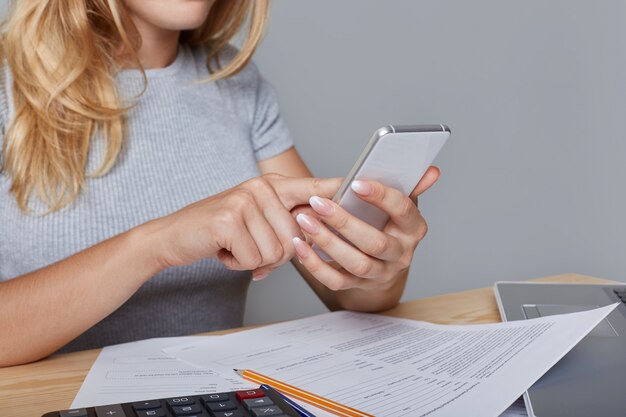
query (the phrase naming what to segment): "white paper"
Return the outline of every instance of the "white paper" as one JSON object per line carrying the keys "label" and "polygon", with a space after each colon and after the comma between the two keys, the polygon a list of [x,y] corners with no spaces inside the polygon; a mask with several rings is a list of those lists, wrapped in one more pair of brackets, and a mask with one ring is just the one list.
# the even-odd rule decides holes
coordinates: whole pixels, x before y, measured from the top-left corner
{"label": "white paper", "polygon": [[499,417],[528,417],[527,411],[525,405],[523,398],[520,398],[513,404],[503,413]]}
{"label": "white paper", "polygon": [[195,367],[164,353],[162,349],[174,345],[211,338],[216,338],[221,336],[193,337],[187,337],[150,339],[103,348],[88,374],[70,408],[76,408],[128,402],[178,396],[230,391],[254,388],[252,384],[230,374],[225,376],[211,369]]}
{"label": "white paper", "polygon": [[618,305],[614,304],[594,310],[531,320],[482,325],[446,326],[376,315],[347,312],[337,312],[190,343],[164,349],[167,353],[191,364],[228,375],[235,368],[250,369],[363,411],[378,416],[470,416],[483,417],[498,416],[560,359]]}

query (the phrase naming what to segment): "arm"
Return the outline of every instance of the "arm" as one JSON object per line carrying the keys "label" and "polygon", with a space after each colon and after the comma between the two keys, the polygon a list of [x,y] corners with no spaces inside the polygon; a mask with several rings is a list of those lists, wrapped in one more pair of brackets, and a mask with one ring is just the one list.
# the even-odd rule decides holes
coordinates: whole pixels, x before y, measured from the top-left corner
{"label": "arm", "polygon": [[[391,308],[398,302],[404,290],[408,273],[408,268],[416,245],[426,232],[426,225],[415,207],[416,213],[412,212],[407,214],[414,217],[416,241],[413,247],[407,238],[406,248],[393,266],[388,268],[384,277],[381,269],[378,279],[361,278],[365,273],[352,274],[345,268],[349,263],[342,265],[335,263],[329,265],[319,259],[306,243],[303,246],[304,253],[310,256],[292,260],[294,266],[330,310],[345,309],[360,311],[379,311]],[[276,172],[286,176],[299,177],[310,177],[311,173],[294,148],[275,157],[259,162],[259,167],[262,173]],[[318,236],[308,235],[325,249],[335,241],[330,241],[333,237],[321,222],[318,225],[322,233]],[[356,234],[362,234],[365,240],[374,241],[383,234],[369,226],[370,231],[363,225],[356,225]],[[319,212],[312,212],[311,208],[305,209],[306,213],[322,219],[326,223],[337,227],[336,221],[345,221],[337,215],[347,217],[344,211],[332,216],[321,216]],[[426,181],[416,188],[413,197],[422,192],[435,182],[439,171],[431,170],[430,174],[425,177]],[[344,256],[365,265],[359,257],[364,254],[348,253]],[[404,195],[402,199],[409,200]],[[353,248],[353,252],[360,252]]]}
{"label": "arm", "polygon": [[146,223],[42,269],[0,283],[0,366],[10,366],[40,359],[54,352],[117,309],[145,282],[161,270],[172,266],[185,265],[207,258],[219,258],[229,269],[252,270],[266,266],[274,268],[292,258],[294,253],[291,238],[301,231],[288,210],[305,202],[314,194],[332,195],[340,185],[338,180],[291,179],[276,175],[267,175],[250,180],[223,192],[192,204],[172,214]]}
{"label": "arm", "polygon": [[152,238],[154,234],[153,225],[147,224],[110,239],[54,264],[28,274],[0,283],[0,340],[0,367],[24,363],[40,359],[55,351],[108,315],[120,306],[147,280],[162,268],[156,255],[157,247]]}

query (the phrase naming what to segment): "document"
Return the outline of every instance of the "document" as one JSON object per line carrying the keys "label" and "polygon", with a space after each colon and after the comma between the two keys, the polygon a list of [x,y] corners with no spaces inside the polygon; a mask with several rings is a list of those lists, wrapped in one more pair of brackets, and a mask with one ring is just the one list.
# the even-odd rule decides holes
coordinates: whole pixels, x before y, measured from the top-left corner
{"label": "document", "polygon": [[527,411],[525,405],[523,398],[520,398],[513,404],[503,413],[499,417],[528,417]]}
{"label": "document", "polygon": [[522,321],[492,324],[459,326],[439,325],[378,315],[347,312],[336,312],[219,337],[199,339],[186,344],[165,348],[164,352],[193,366],[219,373],[227,377],[236,375],[232,368],[253,370],[376,416],[456,416],[497,417],[519,398],[527,389],[555,364],[618,305],[614,304],[594,310]]}
{"label": "document", "polygon": [[71,408],[85,407],[178,396],[220,392],[254,388],[254,385],[231,374],[223,375],[214,370],[192,366],[170,355],[163,353],[163,349],[171,346],[220,336],[195,337],[159,338],[105,347],[98,356],[73,402]]}

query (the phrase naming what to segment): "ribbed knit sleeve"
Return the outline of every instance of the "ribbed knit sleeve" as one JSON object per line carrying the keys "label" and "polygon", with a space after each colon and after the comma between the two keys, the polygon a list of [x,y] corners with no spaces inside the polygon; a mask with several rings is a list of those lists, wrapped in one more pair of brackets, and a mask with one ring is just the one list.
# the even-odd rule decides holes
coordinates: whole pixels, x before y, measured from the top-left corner
{"label": "ribbed knit sleeve", "polygon": [[[294,145],[290,131],[280,113],[277,93],[271,84],[263,78],[254,62],[250,62],[241,72],[223,81],[228,86],[227,90],[232,99],[234,111],[244,118],[250,127],[250,138],[257,161],[267,159],[282,153]],[[222,55],[223,62],[227,62],[238,52],[236,48],[230,46]]]}
{"label": "ribbed knit sleeve", "polygon": [[258,78],[256,99],[254,116],[252,123],[252,140],[256,158],[258,160],[268,159],[281,153],[293,146],[293,142],[292,137],[286,124],[280,113],[277,94],[272,86],[260,76]]}

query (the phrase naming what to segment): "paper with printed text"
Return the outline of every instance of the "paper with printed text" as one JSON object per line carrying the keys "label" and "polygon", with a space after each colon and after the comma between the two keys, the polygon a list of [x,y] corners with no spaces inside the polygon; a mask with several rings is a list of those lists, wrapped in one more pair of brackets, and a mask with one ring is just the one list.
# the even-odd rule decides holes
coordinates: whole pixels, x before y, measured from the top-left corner
{"label": "paper with printed text", "polygon": [[337,312],[269,326],[217,338],[205,339],[164,349],[166,353],[194,366],[215,371],[225,376],[234,375],[232,368],[251,369],[290,384],[377,416],[472,416],[481,417],[498,416],[568,352],[618,305],[614,304],[593,310],[530,320],[492,324],[459,326],[439,325],[378,315],[344,312]]}

